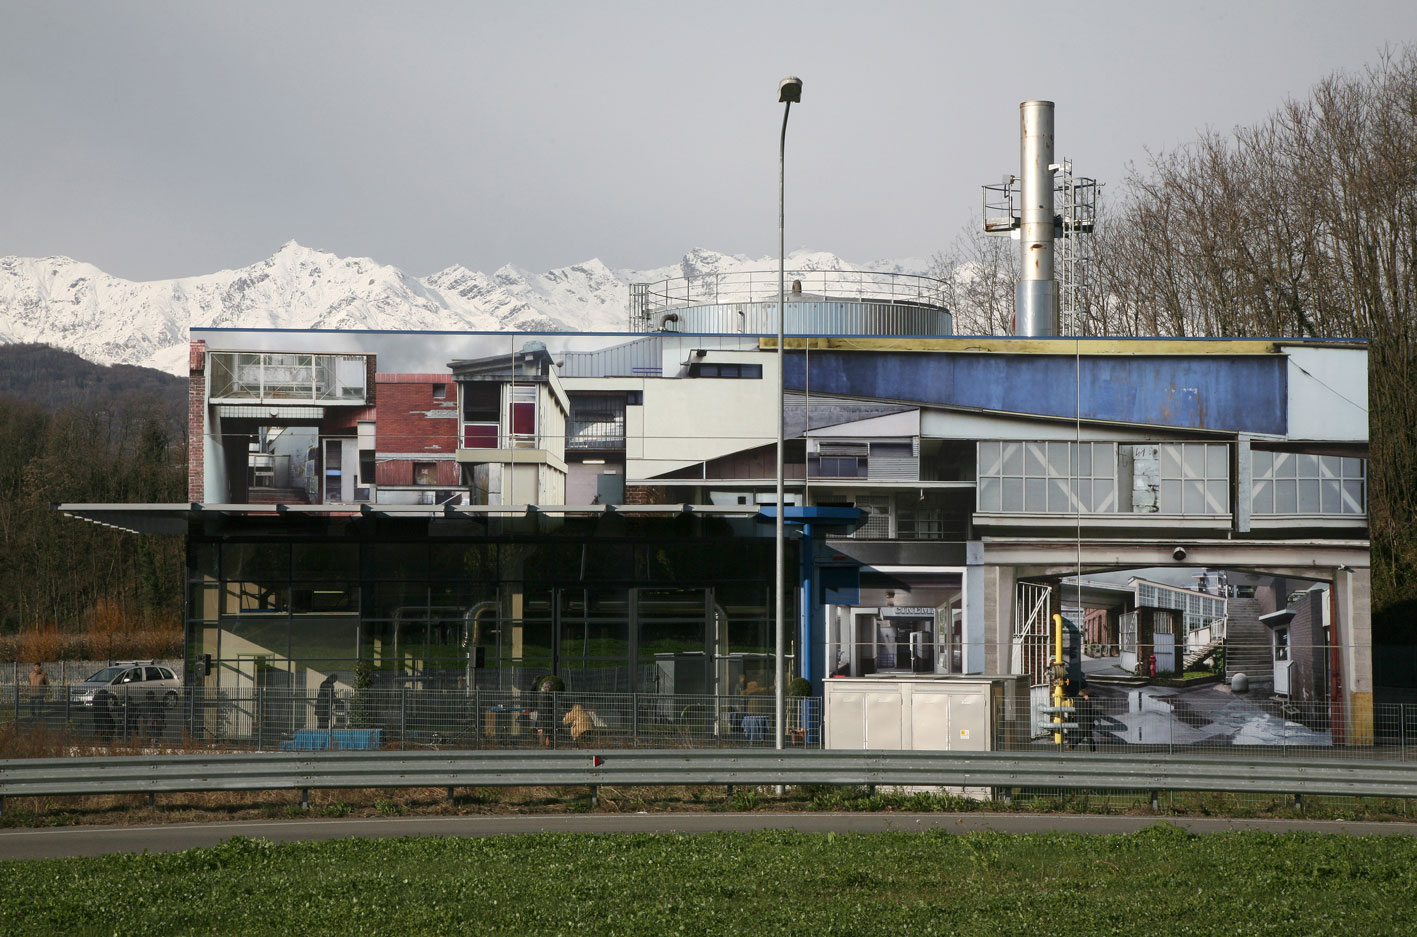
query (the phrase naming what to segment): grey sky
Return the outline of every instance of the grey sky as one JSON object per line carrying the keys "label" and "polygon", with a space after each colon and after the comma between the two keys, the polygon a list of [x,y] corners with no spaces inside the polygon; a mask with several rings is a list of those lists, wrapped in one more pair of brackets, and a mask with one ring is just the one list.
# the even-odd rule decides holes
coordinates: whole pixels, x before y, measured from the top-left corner
{"label": "grey sky", "polygon": [[788,246],[832,250],[853,261],[930,255],[978,217],[979,186],[1017,167],[1017,104],[1037,97],[1057,101],[1057,155],[1072,157],[1076,171],[1119,187],[1127,163],[1194,137],[1198,130],[1254,122],[1334,69],[1362,70],[1383,47],[1417,40],[1417,4],[1409,2],[950,4],[276,2],[64,3],[6,0],[0,39],[0,175],[8,189],[0,216],[0,255],[67,254],[133,280],[188,275],[254,263],[290,238],[344,255],[370,256],[421,276],[456,262],[487,271],[508,262],[536,271],[598,257],[614,268],[667,264],[695,245],[762,256],[776,252],[777,80],[793,72],[805,80],[803,104],[793,108],[788,141]]}

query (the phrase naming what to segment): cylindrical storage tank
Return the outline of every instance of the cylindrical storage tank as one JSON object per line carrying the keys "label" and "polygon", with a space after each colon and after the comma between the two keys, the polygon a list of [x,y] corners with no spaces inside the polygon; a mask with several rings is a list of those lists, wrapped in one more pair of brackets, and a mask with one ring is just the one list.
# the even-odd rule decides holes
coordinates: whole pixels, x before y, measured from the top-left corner
{"label": "cylindrical storage tank", "polygon": [[1028,101],[1020,104],[1020,240],[1021,278],[1016,289],[1015,334],[1029,336],[1053,336],[1058,334],[1058,294],[1054,271],[1054,192],[1053,171],[1049,168],[1054,162],[1054,103],[1050,101]]}
{"label": "cylindrical storage tank", "polygon": [[[952,334],[951,314],[942,308],[925,304],[827,298],[794,300],[789,298],[785,308],[784,332],[791,335],[818,334],[885,336],[942,336]],[[773,301],[701,305],[676,309],[677,320],[664,325],[663,330],[689,333],[730,334],[773,334],[776,330],[777,303]]]}

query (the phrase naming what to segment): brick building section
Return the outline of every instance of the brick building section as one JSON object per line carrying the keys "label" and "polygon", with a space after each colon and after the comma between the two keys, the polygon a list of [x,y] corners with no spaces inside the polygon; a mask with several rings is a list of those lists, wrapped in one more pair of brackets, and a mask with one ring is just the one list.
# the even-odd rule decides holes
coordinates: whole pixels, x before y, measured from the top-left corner
{"label": "brick building section", "polygon": [[204,465],[206,392],[205,369],[206,342],[194,339],[189,345],[188,481],[188,494],[190,502],[200,502],[204,500]]}
{"label": "brick building section", "polygon": [[[444,486],[457,486],[460,482],[460,471],[454,458],[458,443],[459,429],[457,387],[450,374],[389,374],[376,375],[379,402],[376,426],[376,483],[383,485],[414,485],[414,463],[423,461],[436,462],[436,484]],[[434,395],[439,386],[442,390],[442,397]]]}

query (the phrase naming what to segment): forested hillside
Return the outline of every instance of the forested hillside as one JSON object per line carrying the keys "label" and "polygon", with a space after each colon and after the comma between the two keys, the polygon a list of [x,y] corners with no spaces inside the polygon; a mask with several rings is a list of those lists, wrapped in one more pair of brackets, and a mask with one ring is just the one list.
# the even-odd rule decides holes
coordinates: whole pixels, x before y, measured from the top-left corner
{"label": "forested hillside", "polygon": [[180,619],[183,544],[180,538],[144,537],[89,524],[58,514],[51,505],[62,502],[180,502],[185,500],[185,381],[148,368],[100,366],[44,345],[9,345],[0,350],[0,522],[0,633],[34,630],[78,631],[97,623],[110,630],[145,630],[176,627]]}

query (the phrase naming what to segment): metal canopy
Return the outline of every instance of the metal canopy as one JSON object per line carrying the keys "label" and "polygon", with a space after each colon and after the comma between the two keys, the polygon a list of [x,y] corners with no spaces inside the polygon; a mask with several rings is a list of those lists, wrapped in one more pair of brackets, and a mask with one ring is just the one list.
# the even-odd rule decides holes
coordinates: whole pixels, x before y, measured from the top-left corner
{"label": "metal canopy", "polygon": [[116,504],[63,503],[52,506],[63,514],[103,526],[135,533],[171,535],[186,535],[189,522],[202,516],[278,517],[288,515],[414,517],[439,518],[541,515],[558,516],[655,515],[667,516],[688,514],[747,517],[759,516],[757,505],[706,505],[685,503],[657,505],[547,505],[525,504],[503,505],[411,505],[195,503]]}

